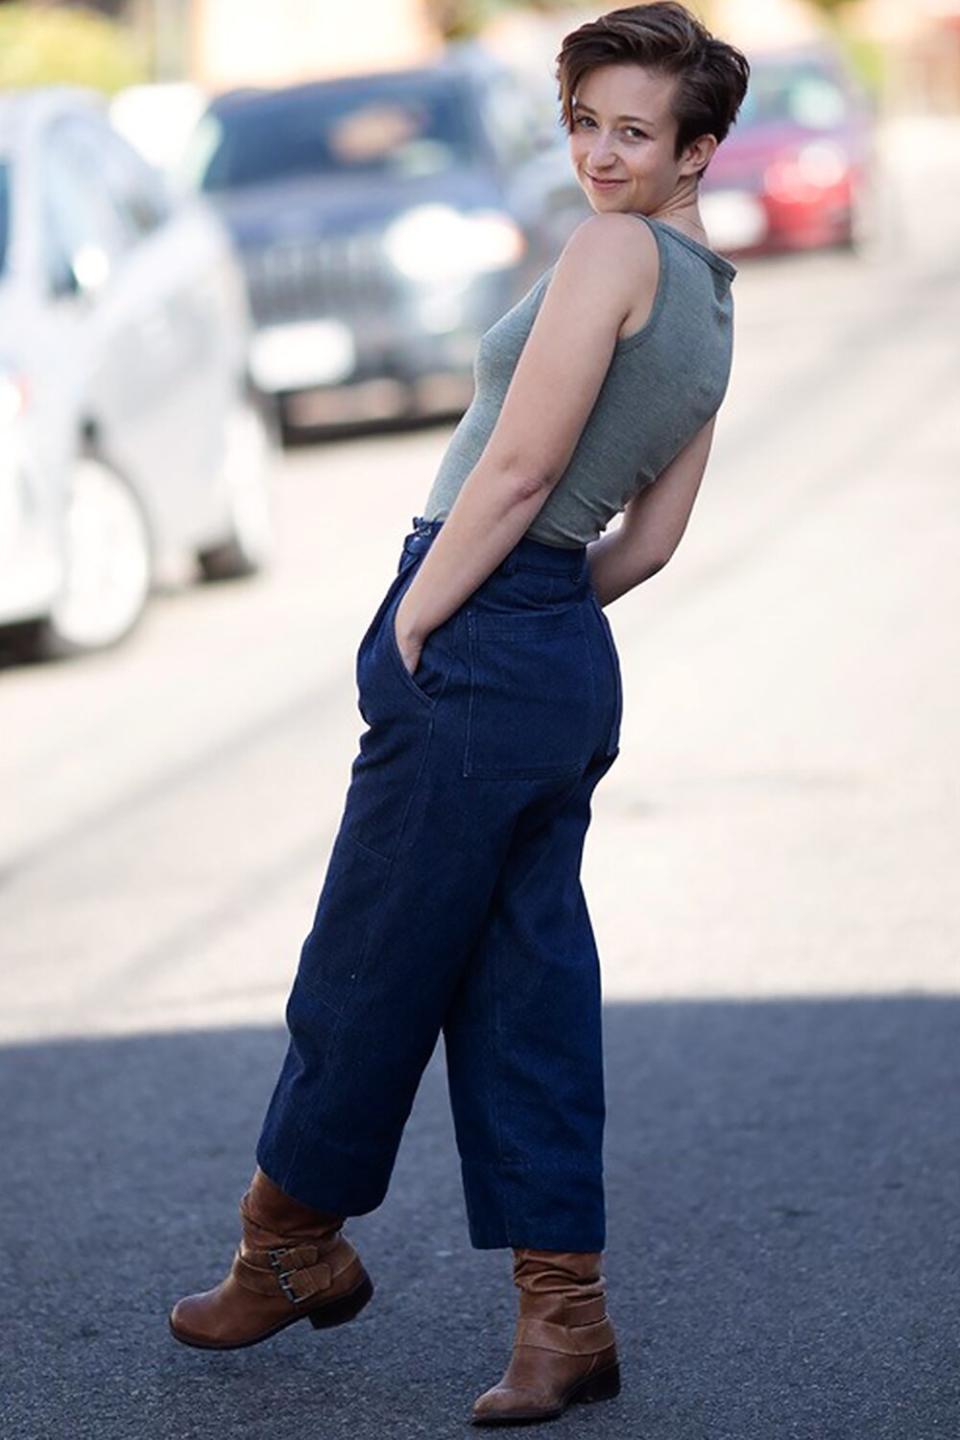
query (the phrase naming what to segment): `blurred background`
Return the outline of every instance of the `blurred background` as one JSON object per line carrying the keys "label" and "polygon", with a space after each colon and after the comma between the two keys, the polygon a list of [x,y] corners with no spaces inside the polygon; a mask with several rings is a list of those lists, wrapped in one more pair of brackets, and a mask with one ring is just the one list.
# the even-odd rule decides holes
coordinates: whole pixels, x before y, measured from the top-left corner
{"label": "blurred background", "polygon": [[[99,7],[0,3],[0,411],[4,425],[0,547],[0,648],[16,658],[55,658],[103,649],[127,637],[162,587],[251,576],[269,568],[275,540],[272,498],[292,468],[327,464],[326,448],[280,463],[284,446],[400,424],[455,421],[471,401],[476,339],[530,287],[590,209],[570,170],[552,70],[562,35],[593,13],[553,0],[367,0],[363,25],[347,26],[334,3],[228,4],[212,0],[110,0]],[[714,248],[743,260],[833,252],[838,274],[906,252],[905,154],[954,149],[960,92],[960,7],[938,0],[907,8],[882,2],[713,0],[703,17],[746,49],[754,68],[747,103],[704,179],[703,216]],[[788,295],[799,271],[779,267],[780,294]]]}
{"label": "blurred background", "polygon": [[[552,68],[563,34],[602,11],[543,0],[363,0],[362,12],[322,0],[106,0],[100,5],[0,3],[0,1061],[7,1080],[0,1144],[54,1231],[71,1194],[73,1237],[129,1244],[107,1274],[77,1261],[87,1294],[122,1300],[131,1350],[119,1397],[109,1410],[113,1339],[71,1332],[70,1268],[43,1261],[44,1326],[8,1290],[8,1332],[26,1364],[0,1401],[18,1423],[65,1404],[105,1434],[184,1434],[198,1386],[225,1434],[254,1433],[256,1366],[209,1390],[188,1357],[168,1357],[157,1316],[232,1244],[233,1211],[283,1045],[282,1010],[336,827],[360,728],[353,670],[356,649],[472,390],[476,338],[530,287],[589,209],[570,172]],[[648,1437],[758,1437],[792,1434],[920,1440],[956,1432],[960,1229],[956,1114],[960,940],[957,857],[960,368],[960,0],[713,0],[693,8],[752,60],[751,94],[703,181],[702,212],[714,246],[737,263],[735,366],[702,492],[683,543],[664,573],[609,608],[624,671],[622,754],[596,801],[583,875],[603,964],[608,1031],[610,1217],[628,1334],[633,1294],[661,1307],[645,1363],[662,1408],[629,1412]],[[389,1268],[412,1245],[469,1284],[499,1258],[465,1251],[453,1151],[435,1054],[403,1146],[397,1194],[355,1227]],[[355,1424],[349,1380],[326,1377],[355,1434],[442,1434],[443,1389],[424,1360],[421,1428],[405,1429],[385,1390]],[[332,1342],[347,1375],[364,1375],[363,1327]],[[162,1215],[171,1272],[153,1273],[149,1206]],[[406,1396],[415,1382],[400,1347],[377,1361]],[[294,1339],[287,1385],[312,1396],[311,1367]],[[420,1330],[426,1298],[398,1280],[400,1312]],[[467,1353],[446,1402],[474,1380]],[[64,1342],[55,1374],[43,1357],[52,1333]]]}

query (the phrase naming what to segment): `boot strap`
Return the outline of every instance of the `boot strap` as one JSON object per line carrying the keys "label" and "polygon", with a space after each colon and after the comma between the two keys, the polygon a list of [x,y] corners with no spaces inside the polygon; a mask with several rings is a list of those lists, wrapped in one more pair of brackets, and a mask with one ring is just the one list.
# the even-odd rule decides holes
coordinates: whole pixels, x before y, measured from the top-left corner
{"label": "boot strap", "polygon": [[519,1311],[520,1318],[541,1319],[569,1326],[580,1326],[607,1319],[605,1294],[583,1297],[570,1297],[568,1293],[544,1292],[521,1292]]}
{"label": "boot strap", "polygon": [[289,1301],[296,1305],[329,1288],[332,1282],[332,1271],[329,1263],[317,1259],[321,1252],[314,1245],[252,1252],[253,1258],[266,1260],[266,1264],[256,1264],[237,1249],[233,1266],[235,1278],[242,1287],[255,1293],[274,1295],[279,1288]]}
{"label": "boot strap", "polygon": [[567,1299],[563,1319],[566,1324],[572,1326],[579,1326],[607,1319],[606,1298],[603,1293],[589,1298],[579,1298]]}
{"label": "boot strap", "polygon": [[518,1320],[514,1343],[567,1354],[578,1355],[594,1354],[610,1346],[613,1342],[612,1328],[607,1318],[572,1327],[534,1317],[525,1317]]}

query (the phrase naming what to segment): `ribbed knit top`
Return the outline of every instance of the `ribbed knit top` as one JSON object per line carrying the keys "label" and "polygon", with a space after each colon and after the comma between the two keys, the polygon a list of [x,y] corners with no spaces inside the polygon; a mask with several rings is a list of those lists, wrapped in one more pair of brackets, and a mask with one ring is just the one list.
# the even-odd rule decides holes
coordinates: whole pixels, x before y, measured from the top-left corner
{"label": "ribbed knit top", "polygon": [[[731,283],[738,271],[730,261],[666,223],[639,214],[635,217],[650,226],[658,244],[659,274],[650,316],[641,330],[618,340],[599,393],[567,466],[525,534],[531,538],[559,546],[576,546],[594,540],[637,492],[651,483],[718,409],[727,389],[732,362],[733,310]],[[449,442],[421,513],[427,519],[445,519],[466,477],[478,461],[496,423],[508,387],[554,267],[548,267],[528,292],[479,338],[474,363],[475,394]]]}

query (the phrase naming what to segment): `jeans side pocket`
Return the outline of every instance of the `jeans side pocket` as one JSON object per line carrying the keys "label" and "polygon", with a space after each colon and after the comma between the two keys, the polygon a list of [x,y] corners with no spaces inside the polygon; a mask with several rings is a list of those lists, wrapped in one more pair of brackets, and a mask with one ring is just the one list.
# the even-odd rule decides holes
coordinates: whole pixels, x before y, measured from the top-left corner
{"label": "jeans side pocket", "polygon": [[414,560],[403,571],[391,596],[374,643],[385,648],[389,665],[405,690],[413,694],[427,712],[432,711],[445,688],[456,656],[456,639],[462,618],[459,609],[426,635],[415,671],[411,672],[405,663],[397,639],[395,625],[396,613],[409,585],[419,564]]}
{"label": "jeans side pocket", "polygon": [[387,611],[391,606],[402,583],[405,571],[401,570],[392,579],[361,639],[355,655],[355,677],[358,691],[362,689],[362,671],[366,654]]}

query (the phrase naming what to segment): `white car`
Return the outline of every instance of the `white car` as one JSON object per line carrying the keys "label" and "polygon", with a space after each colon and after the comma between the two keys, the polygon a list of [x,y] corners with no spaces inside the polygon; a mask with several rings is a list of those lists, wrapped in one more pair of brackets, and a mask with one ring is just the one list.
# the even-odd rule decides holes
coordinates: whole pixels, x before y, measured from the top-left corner
{"label": "white car", "polygon": [[268,410],[248,378],[249,316],[244,281],[227,232],[211,208],[198,197],[175,197],[164,178],[111,128],[104,104],[89,92],[57,87],[0,97],[0,628],[0,642],[44,656],[63,656],[115,644],[137,624],[153,585],[191,558],[198,574],[216,578],[254,573],[266,563],[271,545],[269,478],[275,442]]}

